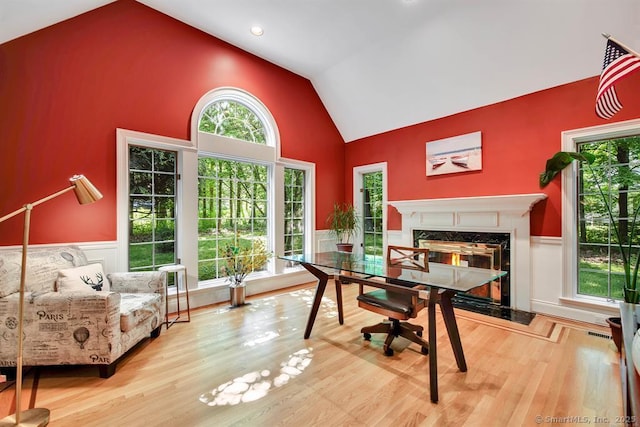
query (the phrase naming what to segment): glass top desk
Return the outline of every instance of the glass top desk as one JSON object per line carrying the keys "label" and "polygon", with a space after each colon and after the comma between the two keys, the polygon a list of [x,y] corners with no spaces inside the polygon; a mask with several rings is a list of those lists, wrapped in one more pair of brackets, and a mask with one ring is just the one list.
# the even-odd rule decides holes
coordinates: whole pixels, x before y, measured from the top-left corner
{"label": "glass top desk", "polygon": [[[339,324],[343,324],[343,313],[341,283],[357,283],[416,295],[427,300],[430,385],[431,402],[438,402],[435,305],[439,304],[458,367],[462,372],[466,372],[467,368],[451,299],[456,293],[468,291],[505,275],[505,271],[467,267],[462,267],[436,263],[428,263],[428,271],[391,266],[387,266],[385,257],[342,252],[325,252],[312,254],[281,256],[283,260],[298,262],[318,279],[315,295],[303,338],[309,338],[329,277],[335,277]],[[418,289],[414,288],[419,285],[423,285]]]}

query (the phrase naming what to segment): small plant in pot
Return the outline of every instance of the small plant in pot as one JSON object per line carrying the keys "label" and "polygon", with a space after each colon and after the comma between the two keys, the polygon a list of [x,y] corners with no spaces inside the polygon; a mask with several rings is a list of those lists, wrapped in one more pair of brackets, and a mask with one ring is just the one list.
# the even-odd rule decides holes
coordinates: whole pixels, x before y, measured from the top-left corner
{"label": "small plant in pot", "polygon": [[228,244],[225,246],[224,253],[225,260],[222,268],[229,284],[231,305],[235,307],[245,305],[246,287],[245,279],[247,275],[256,270],[262,269],[266,264],[270,254],[266,249],[264,243],[259,239],[254,240],[252,244],[240,245],[240,239],[236,238],[237,245]]}
{"label": "small plant in pot", "polygon": [[331,233],[336,239],[338,251],[351,252],[354,244],[351,241],[359,229],[359,218],[355,208],[351,203],[345,202],[343,203],[334,203],[333,210],[328,216],[327,221]]}
{"label": "small plant in pot", "polygon": [[[616,242],[620,255],[620,261],[624,273],[623,282],[623,298],[626,303],[636,304],[640,303],[640,293],[638,289],[638,275],[640,263],[640,247],[634,243],[634,238],[637,234],[636,229],[637,222],[640,211],[640,202],[636,199],[631,206],[635,206],[625,220],[631,223],[627,231],[622,232],[612,206],[610,198],[604,191],[600,182],[594,177],[593,181],[607,214],[612,233],[612,239]],[[547,161],[545,171],[540,174],[540,187],[543,188],[550,183],[553,178],[567,166],[575,160],[585,164],[592,176],[596,176],[593,172],[592,166],[596,157],[590,153],[581,153],[560,151]],[[613,339],[619,351],[621,342],[620,317],[611,317],[606,320],[611,329]]]}

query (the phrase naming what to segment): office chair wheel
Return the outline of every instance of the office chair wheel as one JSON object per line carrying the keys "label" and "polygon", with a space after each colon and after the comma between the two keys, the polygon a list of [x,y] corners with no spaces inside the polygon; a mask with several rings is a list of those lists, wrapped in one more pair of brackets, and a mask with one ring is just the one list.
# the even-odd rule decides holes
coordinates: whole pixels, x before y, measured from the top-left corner
{"label": "office chair wheel", "polygon": [[371,339],[371,334],[369,333],[364,333],[363,336],[365,340],[370,341]]}
{"label": "office chair wheel", "polygon": [[426,347],[422,346],[421,349],[421,353],[425,355],[429,354],[428,347]]}
{"label": "office chair wheel", "polygon": [[392,348],[388,347],[386,347],[385,346],[384,351],[385,356],[393,356],[394,352]]}

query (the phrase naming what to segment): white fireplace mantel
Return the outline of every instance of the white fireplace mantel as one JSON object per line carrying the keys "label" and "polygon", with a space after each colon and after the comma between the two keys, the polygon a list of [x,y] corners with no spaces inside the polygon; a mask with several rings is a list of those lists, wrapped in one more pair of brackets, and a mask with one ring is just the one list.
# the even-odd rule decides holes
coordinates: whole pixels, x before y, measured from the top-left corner
{"label": "white fireplace mantel", "polygon": [[389,205],[395,207],[402,216],[402,244],[413,246],[413,230],[470,231],[510,233],[511,253],[511,307],[518,310],[531,311],[531,253],[530,230],[530,211],[535,204],[547,197],[544,193],[525,194],[414,200],[388,201]]}
{"label": "white fireplace mantel", "polygon": [[467,197],[413,200],[399,201],[390,201],[389,204],[395,207],[402,215],[429,212],[449,212],[453,211],[470,212],[490,212],[494,211],[507,212],[523,215],[530,211],[534,204],[541,200],[545,199],[547,195],[543,193],[527,194]]}

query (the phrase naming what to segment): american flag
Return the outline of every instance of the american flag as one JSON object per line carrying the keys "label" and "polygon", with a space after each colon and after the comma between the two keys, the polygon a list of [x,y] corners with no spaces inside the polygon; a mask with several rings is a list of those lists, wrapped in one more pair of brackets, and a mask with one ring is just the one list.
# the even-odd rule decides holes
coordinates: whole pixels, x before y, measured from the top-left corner
{"label": "american flag", "polygon": [[617,98],[614,83],[621,79],[640,67],[640,58],[630,53],[615,42],[609,39],[607,43],[604,59],[603,68],[600,78],[595,109],[598,116],[604,119],[609,119],[623,107]]}

